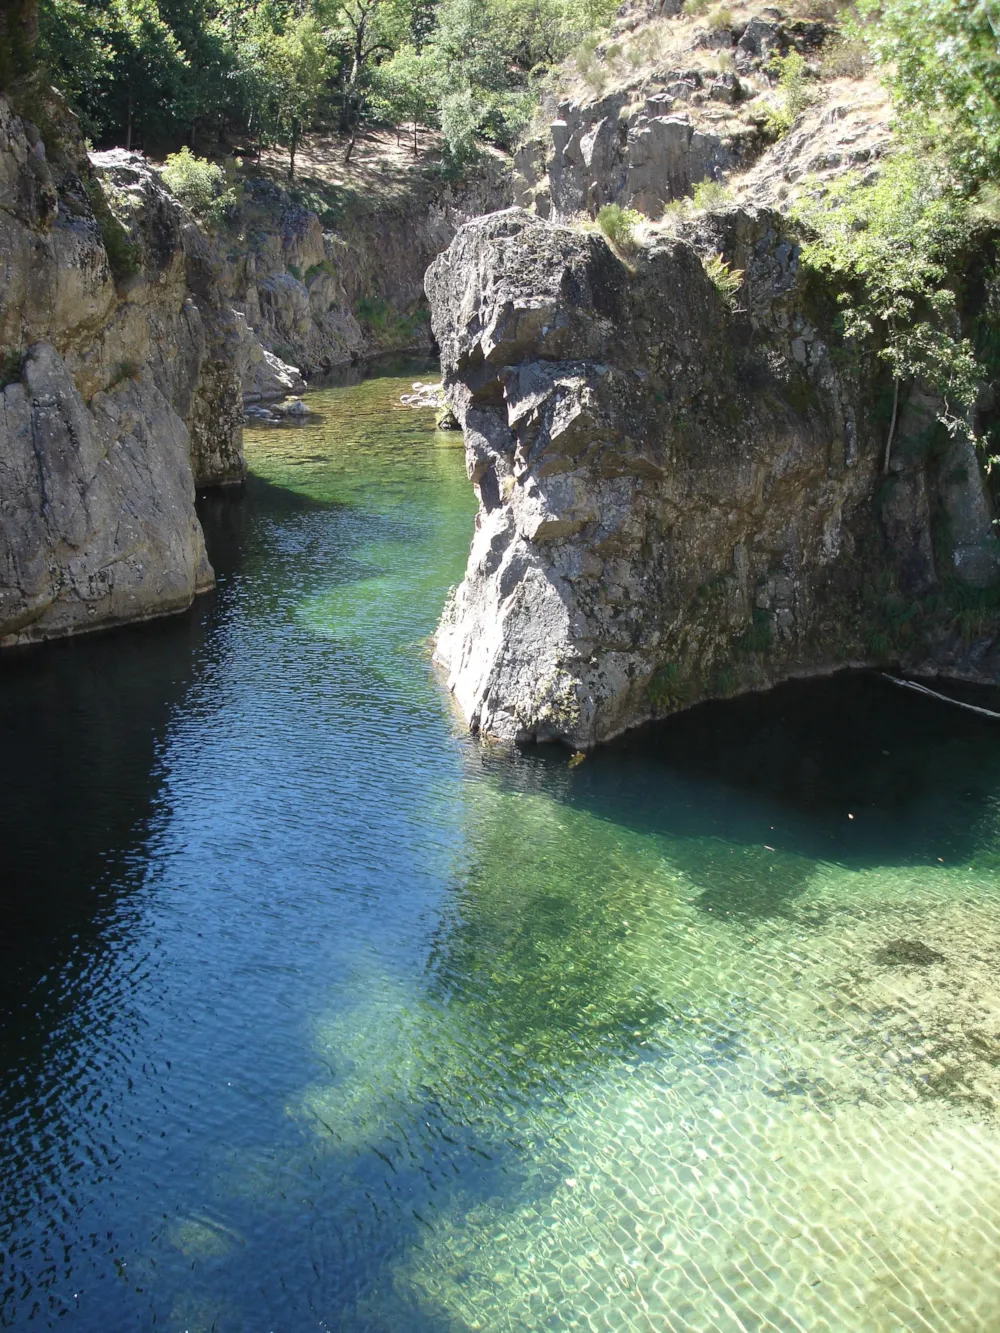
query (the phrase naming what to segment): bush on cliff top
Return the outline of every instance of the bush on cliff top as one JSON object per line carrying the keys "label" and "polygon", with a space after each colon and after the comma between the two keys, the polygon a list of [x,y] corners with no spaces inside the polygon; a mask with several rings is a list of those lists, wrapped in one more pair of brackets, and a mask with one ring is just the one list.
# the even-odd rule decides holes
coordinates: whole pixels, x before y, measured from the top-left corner
{"label": "bush on cliff top", "polygon": [[641,215],[635,210],[612,203],[601,207],[597,214],[596,220],[600,229],[608,240],[620,251],[629,251],[635,247],[635,230],[641,220]]}
{"label": "bush on cliff top", "polygon": [[227,209],[236,202],[236,190],[227,187],[227,177],[222,167],[194,154],[185,146],[178,152],[168,156],[161,174],[168,189],[196,216],[205,221],[216,223],[221,221]]}

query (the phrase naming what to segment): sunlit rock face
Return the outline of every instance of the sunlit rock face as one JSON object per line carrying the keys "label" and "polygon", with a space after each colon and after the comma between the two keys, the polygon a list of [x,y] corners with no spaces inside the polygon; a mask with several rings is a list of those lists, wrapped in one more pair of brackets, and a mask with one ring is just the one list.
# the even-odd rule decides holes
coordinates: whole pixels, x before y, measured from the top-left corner
{"label": "sunlit rock face", "polygon": [[0,644],[30,641],[179,610],[214,581],[194,507],[195,487],[242,479],[242,392],[236,363],[241,334],[217,287],[206,238],[139,155],[119,151],[87,157],[72,118],[54,101],[47,150],[38,129],[0,100]]}
{"label": "sunlit rock face", "polygon": [[[795,242],[776,213],[734,210],[699,222],[686,239],[662,239],[624,264],[598,235],[551,224],[516,208],[468,224],[426,278],[449,402],[464,428],[468,469],[480,503],[465,580],[449,602],[437,634],[436,654],[471,728],[504,740],[559,739],[583,748],[690,703],[881,656],[876,640],[887,597],[916,597],[963,566],[937,570],[932,518],[945,479],[925,457],[900,446],[887,484],[881,478],[882,435],[874,423],[864,376],[831,359],[828,336],[807,315]],[[964,568],[989,581],[995,562],[989,504],[969,445],[964,477],[965,503],[952,496],[964,546],[988,553],[978,564],[966,554]],[[931,625],[900,654],[982,677],[995,671],[990,643],[973,662],[948,627]],[[701,256],[717,252],[744,274],[739,292],[728,301],[707,274]]]}

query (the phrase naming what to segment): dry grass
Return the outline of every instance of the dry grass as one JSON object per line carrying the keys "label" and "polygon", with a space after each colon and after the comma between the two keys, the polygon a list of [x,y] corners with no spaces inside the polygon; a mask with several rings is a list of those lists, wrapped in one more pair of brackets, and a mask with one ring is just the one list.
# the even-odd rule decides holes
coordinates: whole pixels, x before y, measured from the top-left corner
{"label": "dry grass", "polygon": [[[371,129],[358,134],[349,164],[344,162],[349,139],[339,134],[306,136],[296,155],[296,174],[301,180],[315,179],[325,184],[360,193],[371,191],[379,194],[409,187],[433,165],[442,161],[442,137],[438,131],[419,130],[417,156],[413,152],[412,128],[403,127],[400,131]],[[288,153],[280,148],[262,151],[260,165],[270,172],[287,177]]]}

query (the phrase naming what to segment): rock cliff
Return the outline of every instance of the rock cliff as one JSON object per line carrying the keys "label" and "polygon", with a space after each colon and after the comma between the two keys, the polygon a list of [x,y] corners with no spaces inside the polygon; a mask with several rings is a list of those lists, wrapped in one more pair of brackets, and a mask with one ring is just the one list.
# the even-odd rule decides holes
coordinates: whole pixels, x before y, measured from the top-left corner
{"label": "rock cliff", "polygon": [[[776,211],[733,206],[652,240],[625,264],[596,232],[558,226],[515,208],[466,225],[426,276],[449,402],[465,431],[467,465],[480,502],[467,573],[444,613],[435,650],[472,729],[506,740],[560,739],[581,749],[698,700],[765,686],[787,677],[888,660],[992,681],[999,665],[994,620],[960,621],[937,591],[954,585],[976,590],[997,580],[991,506],[971,441],[961,435],[937,453],[909,446],[927,428],[927,407],[912,399],[890,477],[880,477],[882,439],[864,370],[830,354],[835,336],[809,304],[794,237]],[[737,295],[718,290],[702,261],[721,254],[744,276]]]}
{"label": "rock cliff", "polygon": [[[212,239],[218,288],[243,330],[238,369],[247,403],[300,391],[306,379],[333,367],[396,349],[430,351],[431,339],[423,290],[423,275],[430,261],[448,246],[462,222],[510,203],[510,178],[505,163],[488,157],[465,181],[445,182],[418,171],[364,198],[357,183],[348,191],[317,178],[294,191],[273,175],[246,176],[241,185],[242,200]],[[303,205],[302,195],[314,200],[315,208]],[[315,210],[329,204],[324,218]]]}
{"label": "rock cliff", "polygon": [[241,331],[218,291],[208,240],[138,155],[118,152],[88,158],[71,115],[47,93],[40,128],[0,98],[0,646],[61,635],[180,610],[214,581],[194,507],[195,487],[235,481],[243,477],[241,385],[233,362]]}
{"label": "rock cliff", "polygon": [[[678,14],[673,21],[655,20],[624,5],[629,12],[619,23],[618,40],[596,48],[594,67],[577,77],[573,96],[545,95],[541,109],[541,129],[515,154],[513,201],[551,220],[563,221],[584,213],[593,216],[602,205],[617,202],[656,219],[666,204],[686,196],[702,181],[718,181],[755,163],[774,137],[768,130],[768,111],[776,106],[774,60],[794,52],[815,62],[831,29],[823,22],[784,18],[774,9],[737,19],[721,6],[711,21]],[[617,85],[602,94],[594,92],[609,81]]]}

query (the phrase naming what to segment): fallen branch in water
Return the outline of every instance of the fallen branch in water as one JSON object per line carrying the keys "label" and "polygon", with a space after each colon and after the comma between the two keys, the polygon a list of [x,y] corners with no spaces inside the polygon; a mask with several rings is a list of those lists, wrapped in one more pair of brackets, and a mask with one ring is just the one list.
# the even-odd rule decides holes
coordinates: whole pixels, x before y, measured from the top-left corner
{"label": "fallen branch in water", "polygon": [[883,672],[882,674],[885,679],[898,686],[909,689],[921,694],[952,705],[1000,721],[1000,713],[952,698],[913,681],[901,679]]}

